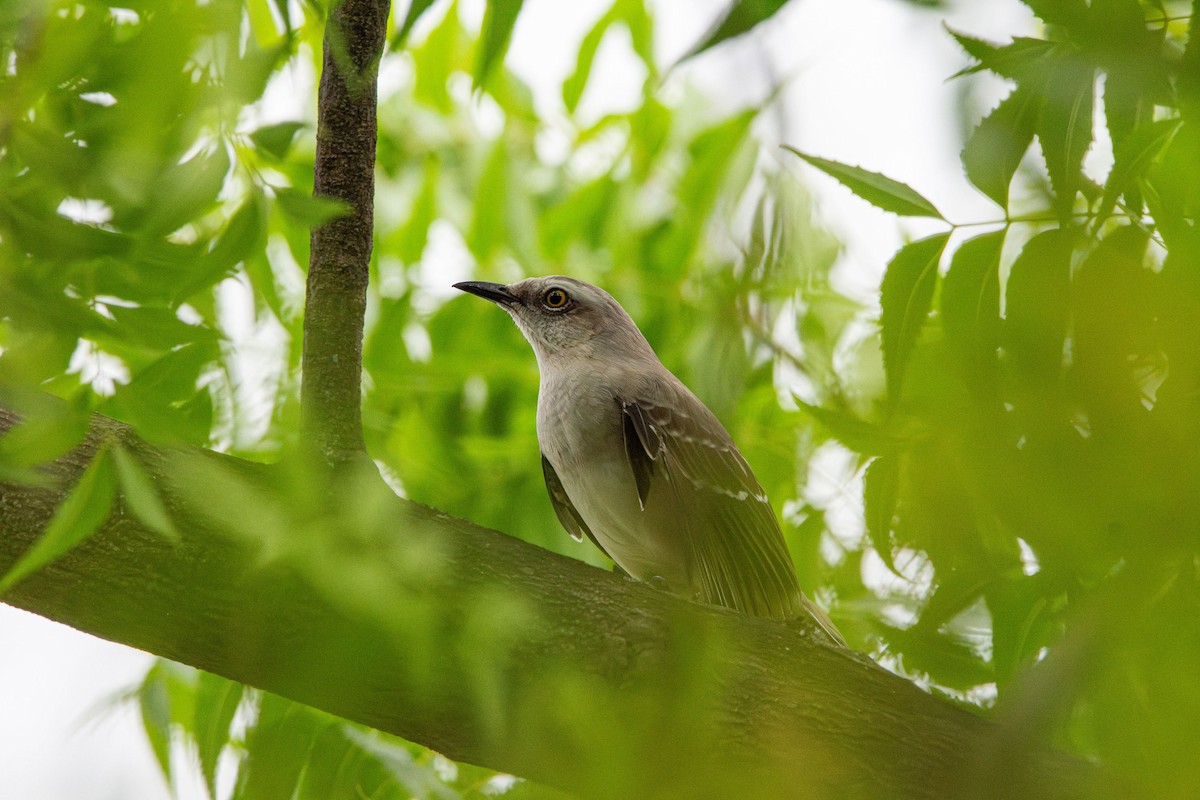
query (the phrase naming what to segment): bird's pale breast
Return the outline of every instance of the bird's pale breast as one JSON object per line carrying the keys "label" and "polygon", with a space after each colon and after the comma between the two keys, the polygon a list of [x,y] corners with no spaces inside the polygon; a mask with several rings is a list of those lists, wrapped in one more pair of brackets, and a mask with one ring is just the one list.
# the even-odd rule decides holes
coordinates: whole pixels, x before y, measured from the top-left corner
{"label": "bird's pale breast", "polygon": [[684,544],[676,534],[668,505],[659,496],[642,508],[624,445],[621,411],[615,395],[603,385],[590,384],[600,390],[584,393],[579,385],[551,381],[543,383],[539,397],[537,427],[542,453],[549,459],[576,509],[607,554],[630,575],[649,582],[659,577],[673,590],[685,593],[690,583],[687,555],[681,550]]}

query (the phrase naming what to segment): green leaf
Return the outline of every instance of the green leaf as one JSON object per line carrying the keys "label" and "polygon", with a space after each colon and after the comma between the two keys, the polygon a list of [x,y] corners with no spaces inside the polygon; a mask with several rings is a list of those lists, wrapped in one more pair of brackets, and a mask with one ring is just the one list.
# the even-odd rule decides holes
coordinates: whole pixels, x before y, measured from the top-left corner
{"label": "green leaf", "polygon": [[484,86],[497,64],[502,62],[509,45],[516,20],[523,4],[523,0],[488,0],[482,28],[482,40],[479,45],[473,79],[474,86],[478,89]]}
{"label": "green leaf", "polygon": [[420,18],[433,4],[435,0],[411,0],[407,13],[398,31],[392,40],[390,45],[392,49],[399,49],[404,46],[413,27]]}
{"label": "green leaf", "polygon": [[619,195],[619,185],[610,174],[603,174],[593,181],[576,188],[565,198],[548,209],[542,217],[541,230],[542,244],[547,254],[554,259],[565,260],[570,246],[581,240],[591,247],[598,249],[603,246],[604,239],[610,225],[611,210]]}
{"label": "green leaf", "polygon": [[199,444],[207,441],[212,421],[211,397],[208,390],[196,388],[199,377],[208,365],[220,356],[219,347],[214,340],[196,342],[175,348],[134,374],[128,385],[119,385],[114,395],[101,406],[100,411],[133,422],[142,438],[149,441],[173,444],[186,443]]}
{"label": "green leaf", "polygon": [[129,509],[139,521],[171,543],[177,544],[181,541],[181,537],[152,481],[134,456],[118,442],[114,442],[109,449],[116,468],[122,494]]}
{"label": "green leaf", "polygon": [[[646,6],[645,0],[619,0],[618,4],[622,10],[621,17],[629,33],[632,49],[644,65],[651,80],[657,80],[659,72],[654,53],[654,22]],[[650,102],[647,92],[644,96],[644,103]]]}
{"label": "green leaf", "polygon": [[351,725],[343,725],[339,732],[354,750],[360,751],[362,757],[378,768],[412,797],[434,800],[458,800],[464,796],[446,785],[431,766],[417,761],[409,750],[398,741],[385,736],[375,731],[365,731]]}
{"label": "green leaf", "polygon": [[928,631],[936,631],[960,613],[980,599],[994,579],[975,570],[961,570],[952,572],[942,577],[926,600],[920,615],[918,626]]}
{"label": "green leaf", "polygon": [[966,142],[961,157],[968,179],[987,196],[1003,208],[1007,208],[1010,183],[1032,141],[1041,98],[1035,93],[1019,85],[1013,92],[979,123]]}
{"label": "green leaf", "polygon": [[215,342],[219,336],[211,328],[182,321],[174,311],[168,308],[149,306],[132,307],[113,304],[107,307],[107,311],[113,316],[114,325],[105,335],[96,337],[96,341],[103,345],[112,343],[114,351],[123,344],[143,348],[157,355],[180,345],[201,341]]}
{"label": "green leaf", "polygon": [[969,56],[977,60],[979,64],[960,71],[955,77],[987,69],[1003,77],[1021,82],[1037,80],[1046,58],[1061,47],[1058,43],[1027,37],[1015,37],[1010,44],[1001,45],[986,41],[954,30],[947,26],[948,31]]}
{"label": "green leaf", "polygon": [[495,141],[485,163],[477,184],[473,207],[474,214],[466,238],[468,246],[475,258],[482,262],[488,261],[509,239],[509,202],[511,161],[506,140],[502,136]]}
{"label": "green leaf", "polygon": [[331,722],[313,710],[271,694],[263,693],[260,700],[258,717],[246,735],[246,753],[231,800],[290,800],[294,798],[316,737]]}
{"label": "green leaf", "polygon": [[1072,26],[1080,23],[1086,18],[1088,7],[1083,0],[1022,0],[1040,19],[1046,23],[1052,25]]}
{"label": "green leaf", "polygon": [[1118,197],[1134,188],[1136,182],[1143,178],[1161,152],[1168,146],[1181,124],[1180,119],[1165,119],[1148,123],[1136,129],[1114,148],[1114,164],[1104,188],[1104,193],[1094,226],[1098,229],[1115,208]]}
{"label": "green leaf", "polygon": [[893,558],[892,523],[898,501],[899,485],[899,457],[876,457],[868,466],[864,474],[864,508],[866,529],[872,545],[889,570],[898,575]]}
{"label": "green leaf", "polygon": [[428,33],[423,42],[411,49],[415,73],[413,91],[414,99],[448,116],[452,115],[457,108],[455,100],[449,95],[448,82],[451,73],[470,70],[467,36],[459,20],[457,3],[452,3],[442,17],[441,21]]}
{"label": "green leaf", "polygon": [[302,226],[313,229],[332,220],[352,215],[353,211],[343,200],[323,195],[314,195],[291,188],[275,189],[276,204],[285,215]]}
{"label": "green leaf", "polygon": [[798,407],[810,416],[834,438],[855,452],[869,456],[888,456],[909,448],[918,438],[914,430],[896,430],[860,418],[846,411],[819,407],[807,403],[797,397],[792,396]]}
{"label": "green leaf", "polygon": [[1071,263],[1077,236],[1070,230],[1054,229],[1041,233],[1029,240],[1012,265],[1005,287],[1005,315],[1003,343],[1014,365],[1032,385],[1053,386],[1062,363],[1070,311],[1067,300],[1069,296]]}
{"label": "green leaf", "polygon": [[5,593],[20,581],[58,559],[92,535],[109,515],[115,488],[110,460],[107,449],[100,449],[91,463],[65,498],[38,539],[12,566],[0,579],[0,596]]}
{"label": "green leaf", "polygon": [[595,24],[585,35],[579,46],[574,70],[562,84],[562,98],[569,114],[574,114],[590,77],[593,62],[599,46],[609,27],[617,20],[620,6],[625,0],[616,0],[613,5]]}
{"label": "green leaf", "polygon": [[1042,149],[1054,196],[1054,205],[1062,224],[1067,225],[1072,222],[1076,195],[1083,185],[1082,161],[1092,141],[1094,93],[1094,68],[1073,52],[1067,52],[1055,60],[1051,74],[1045,85],[1043,99],[1035,128]]}
{"label": "green leaf", "polygon": [[1044,582],[1035,577],[1024,581],[998,582],[989,587],[986,593],[986,600],[992,619],[992,661],[996,681],[1002,692],[1015,679],[1021,676],[1021,668],[1035,662],[1037,652],[1046,642],[1046,629],[1048,625],[1048,598],[1042,594],[1047,588]]}
{"label": "green leaf", "polygon": [[[7,468],[21,468],[44,464],[57,458],[78,445],[86,434],[89,421],[88,411],[82,403],[58,401],[55,397],[54,402],[40,404],[27,410],[23,409],[24,417],[21,423],[0,437],[0,462]],[[31,471],[29,477],[36,480],[36,473]]]}
{"label": "green leaf", "polygon": [[137,690],[137,696],[145,732],[165,777],[170,785],[172,774],[172,743],[179,729],[188,730],[194,716],[194,697],[198,671],[193,668],[164,659],[158,659],[148,671]]}
{"label": "green leaf", "polygon": [[261,192],[256,191],[249,194],[218,235],[211,249],[204,258],[208,263],[201,277],[197,277],[192,289],[183,295],[184,297],[209,286],[234,272],[236,267],[262,246],[267,226],[267,205]]}
{"label": "green leaf", "polygon": [[1142,413],[1142,378],[1135,366],[1149,353],[1158,354],[1160,345],[1153,330],[1159,317],[1157,273],[1146,267],[1149,234],[1137,226],[1125,225],[1115,229],[1102,240],[1074,270],[1072,286],[1072,317],[1073,373],[1093,400],[1090,404],[1097,426],[1102,422],[1101,412],[1122,410],[1131,415]]}
{"label": "green leaf", "polygon": [[217,799],[216,774],[220,755],[225,746],[231,742],[231,724],[242,699],[244,688],[241,684],[207,672],[200,672],[197,683],[195,705],[194,732],[198,755],[210,798]]}
{"label": "green leaf", "polygon": [[164,679],[160,672],[162,662],[158,662],[147,674],[138,689],[138,698],[143,727],[160,768],[168,783],[171,783],[172,768],[171,747],[172,731],[169,693]]}
{"label": "green leaf", "polygon": [[998,348],[1000,344],[1000,259],[1007,230],[1003,229],[975,237],[962,243],[955,252],[944,280],[941,297],[941,317],[948,345],[955,353],[967,379],[975,388],[990,389],[995,369]]}
{"label": "green leaf", "polygon": [[642,0],[617,0],[585,35],[579,46],[574,70],[562,84],[562,97],[568,113],[574,114],[591,75],[593,63],[600,44],[610,27],[616,23],[624,23],[629,32],[633,48],[652,78],[657,74],[657,66],[654,61],[653,50],[653,32],[652,23]]}
{"label": "green leaf", "polygon": [[283,122],[260,127],[249,135],[251,139],[259,150],[277,160],[283,160],[289,151],[297,133],[307,125],[302,122]]}
{"label": "green leaf", "polygon": [[707,33],[680,59],[679,63],[690,59],[727,40],[744,34],[771,17],[786,4],[788,0],[733,0],[721,17]]}
{"label": "green leaf", "polygon": [[680,273],[703,242],[708,224],[718,198],[738,195],[730,186],[737,175],[736,167],[739,163],[752,169],[753,159],[738,159],[749,150],[746,146],[752,124],[757,114],[757,110],[751,109],[728,118],[700,132],[688,144],[689,165],[678,183],[675,192],[677,198],[676,213],[664,226],[664,235],[654,243],[649,267],[663,272]]}
{"label": "green leaf", "polygon": [[158,177],[148,195],[154,200],[128,214],[117,214],[115,223],[150,233],[169,233],[190,222],[215,205],[230,168],[230,160],[224,145],[216,147],[210,154],[197,154],[184,163],[169,167]]}
{"label": "green leaf", "polygon": [[783,147],[836,179],[856,194],[879,208],[901,216],[944,218],[932,203],[907,185],[875,172],[806,154],[788,145]]}
{"label": "green leaf", "polygon": [[966,691],[991,681],[994,675],[990,665],[983,661],[969,643],[954,635],[930,630],[920,625],[902,631],[887,625],[882,635],[892,649],[902,653],[906,669],[919,673],[927,673],[941,685],[960,691]]}
{"label": "green leaf", "polygon": [[422,185],[406,221],[396,234],[391,252],[405,264],[413,264],[419,261],[427,243],[429,228],[437,217],[438,207],[438,188],[441,175],[441,165],[438,159],[432,156],[425,159]]}
{"label": "green leaf", "polygon": [[888,265],[882,284],[881,295],[881,330],[884,365],[890,397],[894,402],[899,396],[907,364],[929,312],[938,275],[938,265],[950,234],[943,233],[910,243],[902,248]]}

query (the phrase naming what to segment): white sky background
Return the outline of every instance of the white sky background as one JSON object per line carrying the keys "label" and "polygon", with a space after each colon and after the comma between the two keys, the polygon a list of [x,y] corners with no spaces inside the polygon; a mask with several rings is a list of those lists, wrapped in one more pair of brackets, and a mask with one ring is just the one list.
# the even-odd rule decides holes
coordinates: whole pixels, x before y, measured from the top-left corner
{"label": "white sky background", "polygon": [[[1028,34],[1035,28],[1031,14],[1016,0],[963,0],[942,11],[919,10],[899,0],[798,0],[760,31],[723,47],[680,69],[670,80],[693,80],[734,109],[764,98],[777,76],[792,76],[778,109],[758,131],[769,147],[786,142],[808,153],[863,166],[911,184],[956,222],[997,218],[998,210],[964,183],[959,162],[955,102],[960,85],[944,80],[967,63],[941,23],[945,18],[954,29],[997,37]],[[113,695],[142,679],[151,657],[0,604],[0,800],[166,800],[169,795],[131,705],[117,712],[96,711]],[[904,238],[928,233],[928,223],[899,221],[872,208],[792,156],[779,151],[780,162],[814,188],[823,216],[846,243],[843,271],[856,293],[868,298],[876,290],[884,265]],[[610,0],[526,0],[507,62],[529,82],[544,109],[557,105],[561,82],[572,69],[579,39],[607,6]],[[625,42],[611,35],[601,50],[583,106],[585,114],[629,107],[636,99],[643,77]],[[727,0],[658,0],[651,3],[656,16],[660,65],[671,63],[702,35]],[[197,782],[181,787],[181,800],[197,800],[205,795]],[[988,89],[994,102],[1004,91],[998,83]]]}

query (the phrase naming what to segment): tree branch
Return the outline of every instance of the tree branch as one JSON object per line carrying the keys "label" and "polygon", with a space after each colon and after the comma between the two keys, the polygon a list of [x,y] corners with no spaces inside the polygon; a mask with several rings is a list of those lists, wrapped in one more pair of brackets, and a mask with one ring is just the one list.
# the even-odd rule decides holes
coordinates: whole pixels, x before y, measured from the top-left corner
{"label": "tree branch", "polygon": [[[526,776],[586,797],[927,798],[970,797],[1087,798],[1118,795],[1090,766],[1047,753],[998,753],[999,727],[928,695],[852,653],[826,645],[811,630],[688,603],[653,589],[395,497],[373,477],[338,475],[329,495],[340,499],[324,513],[281,487],[305,484],[293,474],[211,453],[160,451],[140,442],[121,423],[98,417],[84,445],[47,468],[55,488],[0,485],[0,574],[33,543],[101,443],[115,436],[141,459],[167,498],[184,538],[175,546],[141,527],[116,504],[112,515],[92,538],[13,589],[4,601],[85,631],[205,669],[422,743],[451,757]],[[0,409],[0,434],[16,424],[15,415]],[[273,514],[286,529],[273,534],[262,522]]]}
{"label": "tree branch", "polygon": [[364,450],[361,426],[361,374],[363,329],[372,245],[378,63],[386,40],[387,0],[346,0],[335,4],[327,22],[319,93],[314,194],[345,201],[351,214],[315,228],[312,232],[309,269],[307,278],[302,365],[301,430],[304,441],[332,464],[358,457]]}

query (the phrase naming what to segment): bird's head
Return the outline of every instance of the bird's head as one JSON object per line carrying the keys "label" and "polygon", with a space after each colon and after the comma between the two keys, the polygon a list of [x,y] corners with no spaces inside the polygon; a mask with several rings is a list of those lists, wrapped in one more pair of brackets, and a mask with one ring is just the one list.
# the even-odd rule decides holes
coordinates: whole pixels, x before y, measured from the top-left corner
{"label": "bird's head", "polygon": [[559,358],[631,357],[650,351],[649,346],[631,318],[606,291],[565,275],[529,278],[509,285],[486,282],[461,282],[454,285],[458,289],[494,302],[509,313],[542,362]]}

